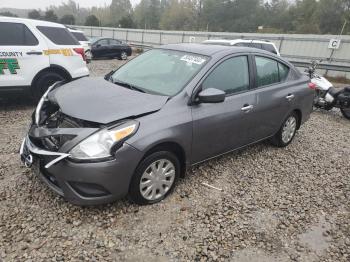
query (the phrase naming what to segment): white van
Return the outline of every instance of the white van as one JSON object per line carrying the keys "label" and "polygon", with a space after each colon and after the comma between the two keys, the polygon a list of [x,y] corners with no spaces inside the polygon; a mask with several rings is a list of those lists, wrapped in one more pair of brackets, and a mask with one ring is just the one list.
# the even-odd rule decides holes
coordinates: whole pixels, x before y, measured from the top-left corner
{"label": "white van", "polygon": [[29,91],[34,98],[39,99],[49,86],[58,81],[69,81],[89,75],[89,71],[86,65],[85,53],[84,49],[64,25],[44,21],[16,18],[4,17],[0,16],[0,91],[10,92],[17,91]]}

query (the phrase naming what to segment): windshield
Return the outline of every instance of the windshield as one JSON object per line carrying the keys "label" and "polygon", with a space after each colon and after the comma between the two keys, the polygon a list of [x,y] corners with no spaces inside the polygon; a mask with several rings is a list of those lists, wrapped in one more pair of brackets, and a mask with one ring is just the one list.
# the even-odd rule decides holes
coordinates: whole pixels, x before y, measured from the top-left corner
{"label": "windshield", "polygon": [[160,94],[160,95],[173,96],[180,92],[189,81],[195,76],[208,60],[208,57],[190,53],[168,50],[155,49],[147,52],[130,61],[114,73],[110,79],[115,83],[123,83],[147,93]]}

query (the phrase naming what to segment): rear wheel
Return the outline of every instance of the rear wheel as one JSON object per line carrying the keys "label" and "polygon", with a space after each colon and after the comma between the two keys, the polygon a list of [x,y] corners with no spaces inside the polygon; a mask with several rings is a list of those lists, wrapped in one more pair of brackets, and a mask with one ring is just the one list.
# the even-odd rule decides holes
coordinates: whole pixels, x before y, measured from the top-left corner
{"label": "rear wheel", "polygon": [[129,198],[134,202],[141,205],[152,204],[159,202],[168,196],[174,188],[178,178],[180,175],[180,163],[177,157],[173,153],[166,151],[160,151],[152,154],[145,158],[139,165],[131,181],[129,192]]}
{"label": "rear wheel", "polygon": [[342,115],[343,113],[343,116],[349,120],[350,120],[350,108],[345,108],[341,109],[341,111]]}
{"label": "rear wheel", "polygon": [[297,129],[299,119],[298,115],[294,112],[293,112],[286,118],[277,134],[270,140],[272,144],[278,147],[285,147],[289,145],[293,140],[295,136]]}
{"label": "rear wheel", "polygon": [[66,80],[65,77],[58,73],[54,72],[45,72],[37,79],[32,88],[32,93],[35,100],[38,101],[47,90],[50,86],[57,82]]}

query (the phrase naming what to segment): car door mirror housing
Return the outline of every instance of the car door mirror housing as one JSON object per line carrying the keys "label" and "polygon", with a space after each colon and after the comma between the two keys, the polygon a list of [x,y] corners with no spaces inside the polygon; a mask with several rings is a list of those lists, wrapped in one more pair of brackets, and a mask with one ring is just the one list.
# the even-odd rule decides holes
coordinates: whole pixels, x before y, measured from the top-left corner
{"label": "car door mirror housing", "polygon": [[198,101],[201,103],[219,103],[224,102],[226,94],[224,91],[214,88],[209,88],[201,91],[198,95]]}
{"label": "car door mirror housing", "polygon": [[101,44],[96,44],[95,47],[97,48],[101,47]]}

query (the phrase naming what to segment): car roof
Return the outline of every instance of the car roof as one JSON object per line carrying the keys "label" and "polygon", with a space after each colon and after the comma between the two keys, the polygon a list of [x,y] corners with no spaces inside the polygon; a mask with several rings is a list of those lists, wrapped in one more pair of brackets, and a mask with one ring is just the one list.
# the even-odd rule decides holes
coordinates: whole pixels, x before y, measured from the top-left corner
{"label": "car roof", "polygon": [[203,42],[204,44],[208,43],[213,44],[217,43],[218,44],[224,44],[233,45],[239,43],[261,43],[270,44],[272,45],[273,43],[266,40],[247,39],[231,39],[233,40],[225,39],[213,39],[211,40],[207,40]]}
{"label": "car roof", "polygon": [[30,19],[24,18],[10,17],[0,16],[0,22],[4,22],[21,23],[29,23],[33,25],[34,26],[43,26],[58,27],[65,28],[65,26],[61,24],[52,22],[45,21],[39,20]]}
{"label": "car roof", "polygon": [[206,56],[212,56],[219,53],[231,54],[233,53],[248,52],[246,53],[252,52],[256,52],[271,55],[271,53],[260,49],[248,47],[238,47],[232,46],[214,45],[200,44],[188,43],[182,43],[180,44],[172,44],[164,45],[159,47],[160,49],[164,49],[194,53]]}
{"label": "car roof", "polygon": [[85,33],[82,31],[74,28],[68,27],[66,26],[66,27],[70,32],[79,33]]}

